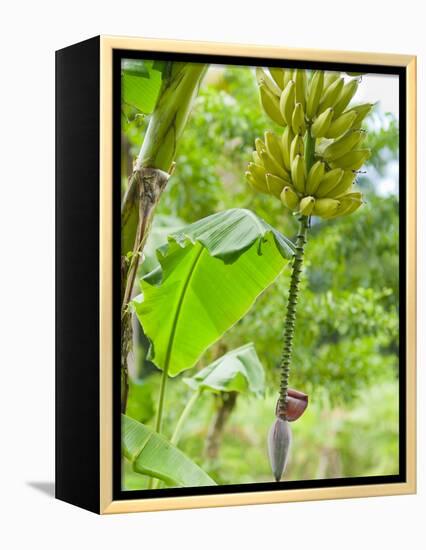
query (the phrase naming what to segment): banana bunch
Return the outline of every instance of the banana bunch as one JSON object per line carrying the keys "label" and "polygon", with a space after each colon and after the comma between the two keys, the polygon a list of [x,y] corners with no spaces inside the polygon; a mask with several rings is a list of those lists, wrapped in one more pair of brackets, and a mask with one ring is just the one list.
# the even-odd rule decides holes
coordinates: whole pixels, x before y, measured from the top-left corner
{"label": "banana bunch", "polygon": [[256,139],[253,162],[249,163],[246,174],[249,184],[257,191],[277,196],[289,210],[308,216],[313,215],[328,219],[351,214],[363,204],[361,193],[351,190],[357,173],[370,155],[370,150],[361,146],[366,134],[360,125],[374,106],[368,103],[348,107],[358,88],[358,79],[345,80],[341,73],[317,71],[308,76],[307,70],[270,68],[268,72],[259,68],[256,73],[259,86],[261,102],[266,114],[284,129],[280,137],[271,131],[265,132],[264,140]]}

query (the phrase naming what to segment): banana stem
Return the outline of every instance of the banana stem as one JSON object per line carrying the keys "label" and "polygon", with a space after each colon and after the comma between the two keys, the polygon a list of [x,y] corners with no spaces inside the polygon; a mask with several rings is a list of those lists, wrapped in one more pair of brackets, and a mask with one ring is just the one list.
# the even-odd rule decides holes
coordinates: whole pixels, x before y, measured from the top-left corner
{"label": "banana stem", "polygon": [[[208,66],[204,64],[174,62],[170,64],[156,107],[150,118],[150,122],[122,203],[121,216],[122,293],[121,316],[122,320],[121,333],[122,412],[126,412],[129,385],[128,380],[128,356],[132,348],[131,313],[127,307],[131,297],[137,270],[150,229],[156,207],[166,186],[176,152],[178,142],[183,132],[200,85]],[[126,262],[128,253],[132,253],[130,263]]]}
{"label": "banana stem", "polygon": [[[160,434],[162,426],[162,421],[166,391],[167,382],[168,376],[168,366],[163,368],[161,380],[160,390],[158,402],[158,406],[155,424],[155,431]],[[151,477],[148,484],[148,489],[153,489],[158,487],[159,480]]]}
{"label": "banana stem", "polygon": [[292,354],[296,315],[296,307],[298,298],[300,281],[304,255],[305,245],[307,241],[309,217],[305,216],[301,216],[299,220],[299,227],[296,242],[295,253],[293,258],[293,262],[284,329],[284,344],[280,364],[281,379],[280,384],[280,393],[278,407],[278,415],[285,420],[288,395],[288,382],[289,378]]}

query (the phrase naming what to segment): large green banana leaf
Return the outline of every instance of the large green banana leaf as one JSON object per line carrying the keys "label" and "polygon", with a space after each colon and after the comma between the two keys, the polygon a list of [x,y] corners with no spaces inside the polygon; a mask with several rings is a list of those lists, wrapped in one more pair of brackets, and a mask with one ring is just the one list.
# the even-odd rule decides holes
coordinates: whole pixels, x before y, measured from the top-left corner
{"label": "large green banana leaf", "polygon": [[194,366],[202,354],[231,327],[246,314],[262,291],[272,283],[292,256],[294,248],[290,241],[264,221],[247,209],[232,209],[212,215],[196,222],[171,235],[167,244],[157,250],[160,266],[141,280],[142,294],[134,300],[134,307],[145,333],[152,343],[150,358],[161,370],[165,369],[171,377]]}
{"label": "large green banana leaf", "polygon": [[155,64],[151,61],[135,60],[129,59],[123,60],[122,69],[122,91],[123,103],[136,107],[140,111],[145,114],[149,114],[153,112],[160,92],[162,81],[162,75],[161,71],[157,70]]}
{"label": "large green banana leaf", "polygon": [[251,393],[257,396],[262,396],[265,388],[265,376],[263,367],[258,357],[253,343],[250,343],[233,350],[220,357],[212,363],[198,372],[192,378],[184,378],[184,382],[190,386],[193,390],[206,390],[215,392],[224,391],[236,391],[242,393]]}
{"label": "large green banana leaf", "polygon": [[144,425],[129,417],[122,415],[122,453],[130,461],[135,472],[157,478],[163,481],[168,485],[173,485],[189,487],[215,485],[214,481],[196,464],[182,452],[161,435]]}

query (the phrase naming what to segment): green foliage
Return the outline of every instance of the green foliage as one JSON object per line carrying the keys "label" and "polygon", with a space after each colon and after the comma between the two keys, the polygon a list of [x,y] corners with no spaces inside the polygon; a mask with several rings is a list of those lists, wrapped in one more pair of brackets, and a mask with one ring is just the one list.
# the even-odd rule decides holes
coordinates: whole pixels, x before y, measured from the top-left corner
{"label": "green foliage", "polygon": [[253,343],[250,343],[229,352],[198,372],[191,378],[184,378],[184,382],[194,390],[206,390],[214,392],[227,391],[235,391],[241,393],[251,393],[260,398],[263,394],[265,389],[264,382],[264,373],[262,365],[257,355]]}
{"label": "green foliage", "polygon": [[133,470],[137,473],[147,475],[163,481],[168,485],[187,486],[200,486],[215,485],[214,481],[200,468],[183,453],[163,437],[144,425],[124,415],[122,419],[123,443],[123,453],[126,459],[132,464]]}
{"label": "green foliage", "polygon": [[123,60],[122,73],[122,84],[123,108],[133,107],[144,114],[148,114],[152,113],[155,107],[161,87],[162,81],[162,75],[160,71],[155,68],[152,61],[134,60]]}
{"label": "green foliage", "polygon": [[[398,390],[399,344],[398,340],[399,276],[398,245],[399,241],[398,198],[395,194],[382,195],[380,177],[389,175],[389,165],[398,159],[398,121],[392,116],[376,110],[367,122],[368,132],[365,146],[373,150],[364,173],[357,177],[367,202],[353,215],[331,221],[314,220],[310,232],[298,311],[290,385],[309,394],[309,407],[301,420],[292,424],[294,439],[293,451],[285,478],[289,480],[391,474],[398,472]],[[272,126],[260,106],[254,71],[230,67],[222,70],[209,71],[178,149],[175,171],[157,209],[159,231],[145,251],[150,270],[158,266],[158,259],[153,253],[168,232],[218,211],[231,208],[248,208],[295,241],[297,221],[274,198],[252,192],[244,180],[244,171],[251,157],[254,139]],[[205,352],[191,372],[183,373],[194,379],[226,352],[252,341],[265,372],[266,398],[241,393],[224,433],[220,455],[214,463],[206,458],[204,446],[216,411],[214,395],[205,395],[196,401],[184,426],[178,447],[219,483],[249,483],[272,480],[266,452],[266,439],[276,405],[283,321],[289,283],[288,272],[284,272],[261,293],[250,311]],[[194,392],[182,383],[182,374],[170,380],[165,406],[164,435],[170,438],[181,414]],[[124,127],[130,159],[136,156],[146,120],[130,117]],[[158,393],[160,374],[146,363],[141,371],[155,401]],[[146,487],[147,477],[136,474],[126,464],[126,486],[133,488]],[[199,327],[191,323],[191,336]],[[170,312],[163,306],[163,318]],[[152,425],[152,417],[143,421]]]}
{"label": "green foliage", "polygon": [[168,243],[157,252],[161,266],[141,280],[142,294],[133,302],[136,313],[146,334],[153,344],[151,358],[159,368],[174,376],[194,365],[206,349],[217,340],[251,308],[258,295],[275,280],[292,254],[293,246],[270,226],[247,210],[234,209],[213,215],[186,227],[180,232],[171,236]]}

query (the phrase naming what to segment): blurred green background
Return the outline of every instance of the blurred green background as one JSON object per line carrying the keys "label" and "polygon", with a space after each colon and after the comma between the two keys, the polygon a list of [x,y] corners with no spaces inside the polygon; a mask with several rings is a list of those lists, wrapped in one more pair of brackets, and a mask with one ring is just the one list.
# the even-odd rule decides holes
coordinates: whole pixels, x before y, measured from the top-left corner
{"label": "blurred green background", "polygon": [[[314,217],[306,252],[306,260],[298,311],[290,386],[309,394],[309,407],[301,419],[292,423],[293,447],[284,480],[292,480],[397,474],[398,470],[398,199],[397,191],[398,121],[395,114],[383,113],[379,103],[368,120],[368,145],[374,151],[364,174],[359,175],[359,186],[365,194],[366,204],[352,216],[325,222]],[[154,249],[164,241],[167,233],[214,212],[235,207],[249,208],[291,239],[295,238],[296,220],[275,198],[254,193],[245,182],[244,173],[256,140],[267,128],[279,131],[261,110],[253,69],[237,67],[215,67],[208,72],[178,150],[175,171],[160,202],[143,269],[148,270],[155,262]],[[260,297],[251,311],[206,353],[195,369],[169,381],[165,410],[164,433],[169,437],[192,391],[182,380],[224,353],[252,341],[265,370],[267,390],[264,399],[240,394],[205,394],[198,401],[185,425],[179,447],[220,484],[233,484],[272,481],[267,454],[267,433],[273,420],[279,380],[278,366],[281,351],[283,322],[290,274],[287,269]],[[161,373],[146,359],[147,341],[139,330],[131,369],[132,383],[127,414],[142,422],[153,425]],[[124,187],[143,139],[147,119],[126,106],[122,120],[122,183]],[[140,489],[147,486],[147,478],[131,471],[125,465],[124,489]]]}

